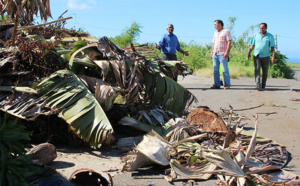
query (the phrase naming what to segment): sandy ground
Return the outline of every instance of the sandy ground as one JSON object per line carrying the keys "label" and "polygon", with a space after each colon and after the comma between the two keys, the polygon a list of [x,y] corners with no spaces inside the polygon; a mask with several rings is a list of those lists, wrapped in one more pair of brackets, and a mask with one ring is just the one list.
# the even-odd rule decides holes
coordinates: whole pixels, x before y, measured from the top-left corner
{"label": "sandy ground", "polygon": [[[245,109],[242,111],[235,111],[238,115],[250,118],[247,122],[249,127],[254,127],[254,115],[258,114],[259,122],[258,132],[265,137],[273,140],[278,143],[285,145],[291,155],[290,160],[284,170],[290,171],[295,174],[300,175],[300,143],[298,142],[300,138],[300,101],[291,101],[292,98],[300,99],[300,69],[295,69],[296,73],[296,79],[291,80],[287,79],[268,79],[267,86],[265,91],[259,91],[255,90],[254,78],[231,79],[232,87],[228,90],[221,89],[217,90],[209,89],[214,79],[205,77],[191,75],[184,78],[180,77],[178,82],[185,87],[195,95],[199,102],[191,106],[190,109],[200,106],[207,106],[215,112],[220,112],[220,108],[228,109],[230,104],[234,110]],[[58,147],[58,157],[50,165],[68,179],[75,170],[83,168],[88,168],[92,169],[106,177],[108,173],[113,177],[114,185],[183,185],[182,181],[169,184],[165,179],[134,179],[133,177],[139,174],[136,172],[120,172],[124,164],[121,159],[122,155],[116,147],[103,147],[99,150],[95,150],[88,148],[64,148]],[[197,183],[199,184],[214,185],[216,180],[212,180]],[[246,109],[249,108],[259,106],[263,104],[263,106],[254,109]],[[108,170],[115,170],[110,172],[104,172]]]}

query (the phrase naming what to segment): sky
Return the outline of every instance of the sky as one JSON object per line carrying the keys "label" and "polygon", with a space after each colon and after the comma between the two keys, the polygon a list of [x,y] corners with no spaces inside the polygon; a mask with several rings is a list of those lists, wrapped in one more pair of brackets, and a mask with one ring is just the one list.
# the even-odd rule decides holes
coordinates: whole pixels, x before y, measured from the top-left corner
{"label": "sky", "polygon": [[[228,28],[230,16],[236,18],[235,24],[231,33],[234,37],[238,38],[251,26],[264,22],[268,24],[268,31],[276,37],[278,50],[289,58],[287,61],[300,63],[300,0],[253,0],[249,1],[235,0],[222,1],[220,0],[187,0],[183,1],[175,0],[78,0],[50,0],[51,11],[53,19],[48,19],[48,21],[55,20],[66,10],[68,10],[63,17],[72,16],[72,19],[67,20],[66,28],[82,29],[98,39],[103,36],[112,37],[120,34],[134,22],[142,26],[140,37],[135,41],[141,44],[150,42],[154,42],[158,43],[163,34],[167,33],[166,27],[170,23],[174,25],[174,33],[180,41],[187,43],[194,42],[200,44],[206,43],[211,44],[214,31],[214,20],[219,19],[223,20],[224,24],[224,28]],[[259,32],[258,26],[253,33]]]}

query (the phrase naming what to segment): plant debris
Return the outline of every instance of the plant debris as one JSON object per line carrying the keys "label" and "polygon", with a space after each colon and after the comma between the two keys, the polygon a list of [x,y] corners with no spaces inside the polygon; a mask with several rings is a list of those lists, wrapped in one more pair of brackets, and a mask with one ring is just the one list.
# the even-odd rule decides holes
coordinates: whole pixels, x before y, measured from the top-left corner
{"label": "plant debris", "polygon": [[[241,117],[237,119],[228,120],[231,116],[222,118],[207,107],[200,107],[191,111],[187,117],[190,122],[192,117],[194,123],[185,122],[187,123],[176,128],[163,138],[153,130],[149,132],[137,146],[124,157],[126,168],[129,171],[133,171],[150,164],[158,164],[165,167],[166,172],[170,173],[164,177],[170,182],[181,180],[208,180],[212,175],[216,175],[219,179],[219,184],[231,185],[234,183],[238,185],[244,185],[250,182],[258,184],[280,184],[293,183],[289,181],[299,182],[298,177],[292,174],[286,177],[286,180],[282,180],[279,176],[271,176],[275,170],[280,171],[287,164],[288,158],[288,153],[285,146],[276,143],[269,139],[264,138],[257,133],[258,127],[258,118],[255,119],[255,131],[244,130],[241,124]],[[226,124],[225,130],[218,130],[219,126],[213,124],[217,118]],[[203,121],[212,128],[208,131],[202,127]],[[282,173],[286,175],[290,174],[285,171]],[[206,114],[202,114],[205,110]],[[194,119],[197,118],[198,123]]]}

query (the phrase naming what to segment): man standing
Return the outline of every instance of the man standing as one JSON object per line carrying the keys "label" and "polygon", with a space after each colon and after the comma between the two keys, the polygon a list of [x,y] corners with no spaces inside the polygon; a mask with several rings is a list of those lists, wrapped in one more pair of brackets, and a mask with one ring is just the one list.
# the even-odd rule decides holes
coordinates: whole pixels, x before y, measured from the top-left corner
{"label": "man standing", "polygon": [[173,34],[174,28],[172,24],[167,25],[167,29],[168,33],[164,34],[158,45],[156,44],[155,44],[157,49],[160,49],[162,53],[162,60],[177,60],[176,51],[176,50],[187,56],[189,55],[187,51],[183,51],[180,46],[177,36]]}
{"label": "man standing", "polygon": [[220,63],[221,63],[223,71],[224,85],[224,89],[229,89],[231,84],[230,81],[230,76],[228,66],[228,59],[231,46],[231,41],[232,39],[229,30],[223,28],[224,25],[222,20],[215,20],[214,24],[215,30],[216,28],[212,42],[212,48],[210,57],[213,61],[214,79],[214,83],[212,87],[210,88],[215,89],[220,89],[220,76],[219,71]]}
{"label": "man standing", "polygon": [[[250,59],[252,50],[254,49],[254,52],[253,57],[254,55],[255,75],[256,89],[259,90],[263,90],[265,89],[268,73],[269,64],[270,58],[270,49],[271,47],[272,55],[272,64],[274,64],[275,60],[275,51],[274,49],[275,45],[274,36],[271,34],[267,32],[267,24],[265,23],[261,23],[260,26],[260,33],[255,34],[251,40],[251,46],[248,55],[248,59]],[[261,82],[260,72],[260,68],[262,68],[262,80]]]}

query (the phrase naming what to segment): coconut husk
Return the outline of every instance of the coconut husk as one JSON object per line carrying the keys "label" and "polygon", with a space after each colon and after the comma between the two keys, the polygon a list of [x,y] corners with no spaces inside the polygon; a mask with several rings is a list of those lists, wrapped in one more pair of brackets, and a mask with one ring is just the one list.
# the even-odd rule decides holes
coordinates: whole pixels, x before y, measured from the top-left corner
{"label": "coconut husk", "polygon": [[227,131],[226,126],[223,120],[218,115],[218,114],[212,111],[207,107],[198,107],[190,112],[187,118],[187,122],[193,125],[197,125],[200,128],[205,132],[220,132]]}

